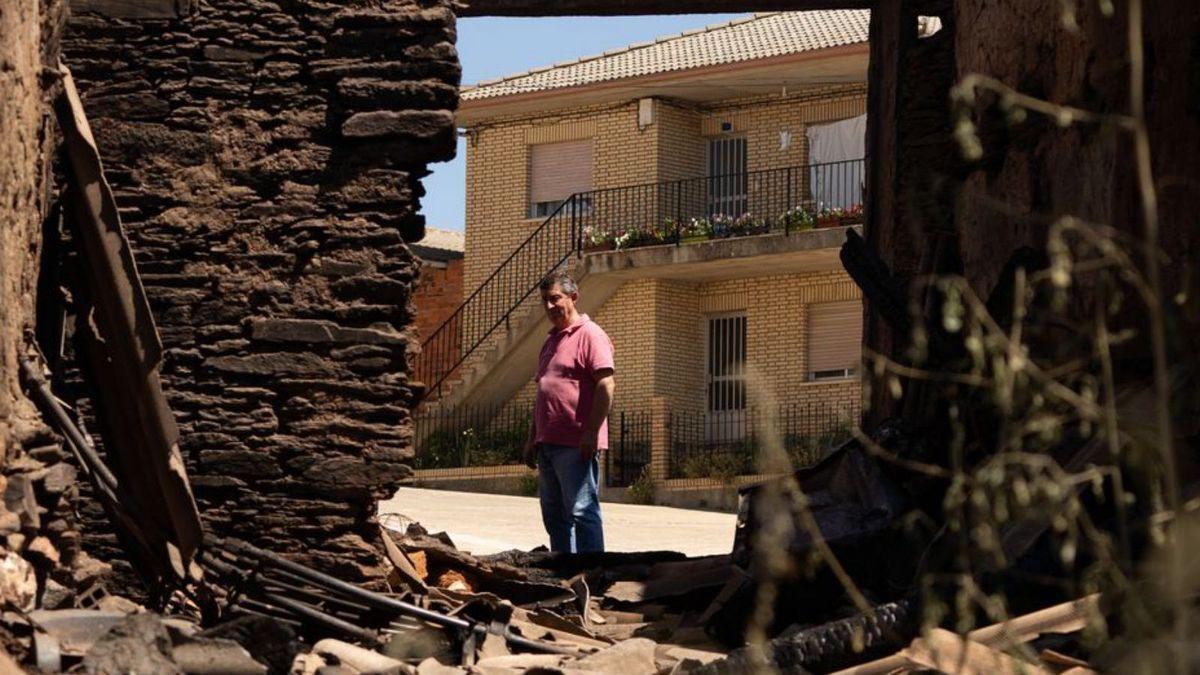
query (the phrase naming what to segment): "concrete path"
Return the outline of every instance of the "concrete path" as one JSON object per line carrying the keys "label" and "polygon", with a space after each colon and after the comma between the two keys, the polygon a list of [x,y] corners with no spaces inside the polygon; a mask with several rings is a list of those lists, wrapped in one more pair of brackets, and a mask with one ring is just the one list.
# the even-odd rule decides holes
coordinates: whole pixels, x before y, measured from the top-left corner
{"label": "concrete path", "polygon": [[[529,550],[540,545],[548,545],[548,538],[542,526],[537,498],[459,492],[403,487],[392,498],[379,503],[380,518],[385,525],[404,528],[409,520],[419,522],[430,532],[446,531],[458,548],[482,555],[513,549]],[[606,546],[607,550],[627,552],[657,550],[674,550],[693,556],[727,553],[731,552],[736,517],[732,514],[657,506],[630,505],[605,502],[601,506],[605,527]]]}

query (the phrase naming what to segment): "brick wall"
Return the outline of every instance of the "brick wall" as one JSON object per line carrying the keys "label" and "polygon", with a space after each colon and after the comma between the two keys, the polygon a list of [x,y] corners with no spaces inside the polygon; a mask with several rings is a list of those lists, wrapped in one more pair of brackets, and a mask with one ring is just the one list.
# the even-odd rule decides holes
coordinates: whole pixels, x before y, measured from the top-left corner
{"label": "brick wall", "polygon": [[[804,88],[784,97],[734,99],[703,107],[685,106],[665,100],[654,100],[654,122],[642,129],[637,126],[637,101],[537,116],[491,120],[472,129],[467,146],[466,263],[464,270],[464,292],[471,293],[543,220],[528,218],[528,177],[529,147],[533,144],[592,138],[593,142],[593,188],[598,189],[705,176],[706,138],[719,135],[722,120],[733,124],[733,133],[747,136],[749,170],[801,165],[808,161],[804,132],[806,125],[855,116],[865,111],[866,84]],[[786,152],[779,149],[779,130],[790,129],[794,142]]]}
{"label": "brick wall", "polygon": [[585,108],[562,115],[494,121],[471,130],[467,144],[467,157],[464,291],[470,294],[544,219],[528,219],[529,169],[530,145],[570,140],[593,139],[593,188],[601,188],[655,181],[654,128],[639,130],[637,126],[637,103],[631,103]]}
{"label": "brick wall", "polygon": [[[464,262],[461,257],[440,263],[423,262],[420,266],[419,277],[411,299],[415,310],[416,339],[423,342],[435,333],[463,302],[463,274]],[[443,351],[441,369],[450,367],[459,358],[459,352],[453,348]],[[453,345],[458,344],[458,339],[451,337],[447,343]],[[462,332],[455,330],[456,334]]]}
{"label": "brick wall", "polygon": [[[703,283],[664,279],[641,279],[624,284],[592,318],[603,327],[613,341],[618,386],[614,410],[645,410],[655,398],[663,398],[674,410],[701,411],[705,408],[705,376],[706,322],[709,315],[744,311],[747,317],[747,359],[753,396],[770,396],[782,404],[828,406],[855,419],[861,409],[859,379],[807,381],[808,306],[815,303],[861,300],[860,291],[843,270],[832,271],[727,280]],[[506,410],[527,409],[532,403],[535,390],[532,379],[509,403]]]}
{"label": "brick wall", "polygon": [[[830,122],[857,116],[866,112],[866,83],[805,88],[787,97],[773,97],[730,100],[708,108],[702,118],[700,132],[707,137],[722,135],[721,122],[732,124],[732,130],[724,133],[743,136],[747,139],[748,171],[808,164],[809,159],[805,131],[808,125]],[[792,139],[790,147],[785,150],[780,148],[780,130],[790,130]]]}
{"label": "brick wall", "polygon": [[[529,147],[533,144],[589,138],[593,140],[593,187],[599,189],[705,176],[707,139],[721,135],[720,124],[725,120],[748,139],[749,170],[806,164],[805,125],[855,116],[865,111],[866,84],[800,88],[786,97],[775,96],[728,100],[702,107],[655,98],[653,124],[638,129],[636,101],[540,116],[493,119],[471,130],[468,142],[466,244],[463,292],[469,294],[543,221],[527,218]],[[708,284],[647,278],[625,284],[594,317],[609,333],[617,349],[618,408],[641,409],[656,396],[665,396],[671,405],[701,410],[704,406],[703,329],[704,301],[713,306],[728,295],[750,313],[750,350],[766,374],[764,384],[783,399],[798,401],[841,396],[857,407],[858,383],[805,383],[805,315],[796,298],[858,298],[852,282],[841,272],[754,280],[759,288],[752,292],[746,280]],[[534,389],[531,381],[506,404],[509,411],[532,404]],[[774,302],[784,307],[790,325],[782,329],[766,329]],[[792,131],[791,148],[780,150],[779,130]]]}

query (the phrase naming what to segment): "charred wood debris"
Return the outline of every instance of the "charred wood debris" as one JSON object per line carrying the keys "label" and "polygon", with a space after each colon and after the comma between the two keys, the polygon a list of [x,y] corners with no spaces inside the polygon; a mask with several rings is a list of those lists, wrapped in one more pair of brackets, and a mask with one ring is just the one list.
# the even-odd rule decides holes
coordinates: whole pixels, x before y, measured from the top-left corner
{"label": "charred wood debris", "polygon": [[[1012,619],[966,632],[953,632],[928,621],[930,607],[948,594],[926,573],[949,568],[964,539],[941,524],[947,477],[906,470],[906,462],[944,465],[937,392],[909,392],[910,413],[831,450],[817,465],[742,491],[734,546],[731,554],[694,558],[671,552],[559,555],[540,550],[475,557],[413,522],[398,530],[380,526],[379,540],[390,571],[385,592],[350,583],[238,539],[205,533],[178,451],[178,436],[157,375],[162,348],[78,97],[66,70],[57,113],[64,134],[71,232],[82,281],[74,291],[89,306],[95,335],[83,335],[81,361],[98,394],[97,416],[105,450],[99,453],[76,415],[51,392],[46,364],[34,348],[20,366],[27,393],[62,440],[105,509],[148,593],[144,607],[99,586],[68,596],[46,592],[50,579],[14,554],[0,562],[8,668],[20,663],[44,672],[326,673],[579,672],[649,673],[840,672],[1087,672],[1105,661],[1080,638],[1087,623],[1109,611],[1105,595],[1077,593],[1069,570],[1047,556],[1050,522],[1019,520],[1000,532],[1004,557],[978,583],[1007,591]],[[882,318],[902,332],[911,329],[908,292],[852,231],[842,259]],[[33,493],[59,493],[76,478],[73,466],[61,464],[8,479],[4,492],[9,531],[35,530],[40,509]],[[1095,440],[1079,438],[1054,448],[1067,468],[1104,462]],[[954,341],[933,329],[929,348],[948,362],[956,358]],[[1095,503],[1097,521],[1113,516]]]}

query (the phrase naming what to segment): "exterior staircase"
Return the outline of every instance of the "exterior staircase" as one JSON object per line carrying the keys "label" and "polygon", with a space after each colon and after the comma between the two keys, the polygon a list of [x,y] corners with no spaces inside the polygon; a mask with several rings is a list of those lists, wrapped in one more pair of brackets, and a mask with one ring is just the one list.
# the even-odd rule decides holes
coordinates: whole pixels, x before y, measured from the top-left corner
{"label": "exterior staircase", "polygon": [[[460,376],[449,380],[451,384],[440,397],[430,403],[439,410],[486,405],[491,402],[505,400],[513,395],[535,375],[539,351],[544,341],[549,324],[535,292],[527,301],[514,310],[502,326],[498,327],[486,346],[477,350],[473,359],[459,367]],[[595,314],[626,280],[620,277],[599,273],[588,274],[586,265],[578,264],[573,256],[563,264],[578,282],[580,299],[577,305],[581,313]]]}
{"label": "exterior staircase", "polygon": [[773,220],[771,226],[788,233],[802,217],[816,217],[820,203],[861,203],[862,159],[829,164],[780,168],[725,176],[714,176],[599,190],[571,195],[527,237],[433,334],[425,340],[413,368],[415,379],[426,386],[421,404],[424,411],[431,412],[502,401],[516,393],[535,373],[537,353],[544,339],[546,325],[537,287],[549,273],[566,268],[579,283],[581,312],[595,313],[629,277],[599,265],[589,265],[582,255],[600,240],[618,240],[632,228],[655,243],[677,243],[688,238],[695,217],[737,228],[741,220],[713,214],[714,204],[730,204],[730,186],[737,186],[733,198],[740,213],[758,213]]}
{"label": "exterior staircase", "polygon": [[530,322],[531,308],[537,310],[537,288],[541,280],[554,271],[570,264],[581,252],[580,195],[573,195],[559,206],[464,302],[446,321],[425,340],[413,368],[417,380],[427,386],[421,403],[437,402],[438,407],[444,409],[480,379],[482,365],[499,359],[505,350]]}

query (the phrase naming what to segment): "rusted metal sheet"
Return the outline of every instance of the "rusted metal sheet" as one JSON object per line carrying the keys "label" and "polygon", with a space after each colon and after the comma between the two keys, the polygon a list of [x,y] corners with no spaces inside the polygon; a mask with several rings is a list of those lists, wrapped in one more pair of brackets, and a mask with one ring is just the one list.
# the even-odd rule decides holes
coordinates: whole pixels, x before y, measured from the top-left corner
{"label": "rusted metal sheet", "polygon": [[107,458],[131,504],[122,505],[138,516],[144,532],[144,560],[134,560],[152,567],[138,571],[153,578],[171,572],[180,577],[189,576],[203,529],[178,446],[179,431],[164,396],[159,375],[162,347],[128,241],[122,228],[113,194],[105,179],[99,154],[70,72],[62,66],[63,88],[54,105],[63,134],[68,182],[66,213],[80,264],[74,290],[78,301],[76,333],[78,356],[91,392]]}

